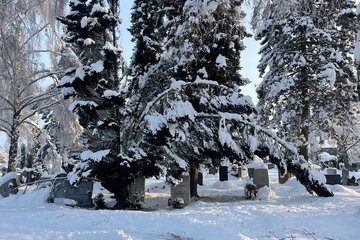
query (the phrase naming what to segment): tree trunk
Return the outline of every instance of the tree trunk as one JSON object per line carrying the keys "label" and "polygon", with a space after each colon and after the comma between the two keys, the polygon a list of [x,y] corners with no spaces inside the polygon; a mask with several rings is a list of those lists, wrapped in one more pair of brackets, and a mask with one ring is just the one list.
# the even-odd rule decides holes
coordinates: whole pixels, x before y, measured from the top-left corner
{"label": "tree trunk", "polygon": [[338,153],[338,160],[340,160],[344,162],[344,166],[347,170],[348,169],[350,168],[349,159],[348,155],[346,151],[345,146],[344,146],[340,144],[337,146],[339,146]]}
{"label": "tree trunk", "polygon": [[126,209],[128,206],[129,205],[128,200],[128,194],[129,196],[128,190],[128,186],[121,187],[118,191],[114,193],[114,196],[117,202],[114,207],[116,209]]}
{"label": "tree trunk", "polygon": [[17,155],[18,141],[19,137],[17,133],[16,133],[11,136],[10,137],[10,143],[9,154],[8,167],[7,172],[16,172],[16,166],[17,162],[16,161]]}
{"label": "tree trunk", "polygon": [[190,197],[199,197],[197,190],[198,178],[199,167],[195,164],[194,163],[190,163]]}
{"label": "tree trunk", "polygon": [[[304,100],[304,105],[302,110],[301,119],[302,117],[301,122],[302,126],[301,129],[301,133],[303,138],[302,141],[303,141],[301,147],[300,145],[299,154],[302,155],[305,159],[307,162],[310,158],[308,143],[309,137],[309,128],[307,124],[309,124],[307,122],[310,117],[310,111],[309,102],[306,100]],[[304,89],[303,92],[304,95],[302,96],[307,96],[307,89]]]}

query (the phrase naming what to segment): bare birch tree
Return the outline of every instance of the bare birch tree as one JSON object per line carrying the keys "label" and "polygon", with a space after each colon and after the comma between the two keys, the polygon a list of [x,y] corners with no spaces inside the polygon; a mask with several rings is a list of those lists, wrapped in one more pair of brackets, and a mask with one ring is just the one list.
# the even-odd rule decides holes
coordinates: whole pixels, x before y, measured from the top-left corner
{"label": "bare birch tree", "polygon": [[54,88],[49,91],[43,90],[41,86],[47,80],[51,79],[54,73],[44,61],[50,51],[46,46],[46,35],[52,31],[50,22],[41,15],[40,6],[44,7],[48,1],[42,0],[26,0],[12,1],[3,1],[0,5],[0,82],[1,86],[0,103],[0,130],[6,133],[9,138],[10,145],[9,152],[8,171],[16,171],[16,159],[21,127],[27,124],[35,125],[35,118],[38,111],[50,107],[54,102],[45,105],[43,100],[47,100],[59,94],[58,90]]}

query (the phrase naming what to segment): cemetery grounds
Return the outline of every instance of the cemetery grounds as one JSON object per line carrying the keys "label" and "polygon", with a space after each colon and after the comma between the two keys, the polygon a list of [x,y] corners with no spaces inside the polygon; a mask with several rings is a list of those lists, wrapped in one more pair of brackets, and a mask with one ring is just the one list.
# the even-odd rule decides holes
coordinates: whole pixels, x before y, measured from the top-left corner
{"label": "cemetery grounds", "polygon": [[[204,197],[197,199],[192,199],[189,205],[182,209],[174,209],[167,206],[171,188],[166,184],[164,179],[147,179],[145,204],[146,210],[142,211],[134,210],[99,210],[75,208],[45,202],[49,195],[49,188],[44,188],[40,190],[11,196],[7,198],[0,198],[0,239],[15,240],[60,240],[64,239],[89,240],[116,240],[120,239],[133,240],[139,239],[150,240],[156,239],[173,240],[212,240],[289,239],[318,239],[351,240],[360,239],[360,187],[336,185],[330,186],[336,196],[329,198],[321,198],[311,195],[293,178],[284,184],[278,184],[277,169],[270,169],[269,173],[270,179],[270,188],[261,188],[256,200],[246,200],[244,196],[244,186],[248,182],[248,178],[240,179],[229,176],[229,181],[219,182],[219,175],[204,174],[204,186],[199,186],[199,194]],[[94,195],[101,190],[99,185],[95,184]],[[360,174],[351,172],[350,177],[354,175],[359,178]]]}

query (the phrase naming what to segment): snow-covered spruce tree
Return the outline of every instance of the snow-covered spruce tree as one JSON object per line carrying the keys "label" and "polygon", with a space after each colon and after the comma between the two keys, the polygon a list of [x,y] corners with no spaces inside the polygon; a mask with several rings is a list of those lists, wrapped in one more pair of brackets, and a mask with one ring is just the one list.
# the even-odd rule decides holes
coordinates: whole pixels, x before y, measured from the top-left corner
{"label": "snow-covered spruce tree", "polygon": [[[291,146],[282,141],[269,131],[262,128],[255,123],[253,116],[255,109],[249,97],[243,96],[239,89],[239,85],[243,85],[246,81],[239,75],[239,55],[234,53],[240,53],[242,47],[242,39],[246,34],[241,23],[243,14],[240,9],[241,1],[187,1],[168,2],[167,23],[167,32],[166,51],[161,58],[157,67],[158,72],[154,71],[156,75],[168,76],[168,88],[159,94],[148,104],[138,121],[140,128],[145,120],[147,137],[143,139],[166,154],[167,162],[171,175],[168,179],[174,182],[181,173],[188,171],[191,177],[191,196],[197,196],[196,179],[196,173],[200,164],[209,165],[213,164],[218,165],[225,161],[237,163],[246,163],[252,160],[255,154],[264,157],[269,157],[285,173],[288,167],[292,171],[311,193],[315,191],[320,196],[332,196],[332,193],[310,167],[303,158],[299,157]],[[147,78],[151,79],[150,73]],[[204,29],[207,29],[206,35]]]}
{"label": "snow-covered spruce tree", "polygon": [[[213,140],[213,134],[218,132],[219,124],[205,119],[192,119],[193,110],[201,112],[208,112],[217,111],[221,108],[233,108],[248,114],[252,112],[251,103],[241,95],[237,86],[242,86],[246,81],[239,75],[240,65],[239,61],[240,52],[243,48],[242,40],[247,34],[241,22],[244,15],[240,8],[241,1],[221,1],[217,2],[207,1],[179,1],[175,2],[165,2],[166,11],[166,16],[169,21],[167,25],[167,39],[165,45],[166,51],[160,64],[166,65],[164,75],[168,78],[167,82],[174,81],[173,86],[183,81],[186,86],[183,90],[174,92],[166,96],[164,107],[169,129],[168,148],[164,149],[171,159],[179,158],[185,160],[179,167],[188,169],[191,179],[191,196],[197,196],[197,174],[200,164],[219,164],[221,158],[234,160],[239,154],[233,153],[233,151],[222,146],[220,142]],[[219,87],[220,83],[236,90]],[[179,161],[170,168],[178,167]],[[176,172],[173,168],[172,173],[176,177]],[[234,103],[229,99],[234,96]],[[223,97],[225,102],[220,102]],[[246,105],[241,105],[241,101]]]}
{"label": "snow-covered spruce tree", "polygon": [[158,63],[162,50],[162,44],[164,35],[162,32],[162,24],[164,15],[162,11],[162,1],[158,1],[152,0],[148,1],[140,0],[135,0],[132,9],[131,21],[132,25],[129,30],[133,36],[132,41],[134,42],[135,46],[130,66],[127,90],[128,103],[126,109],[125,118],[124,122],[126,126],[123,130],[122,134],[124,142],[123,146],[125,150],[127,146],[131,146],[133,141],[136,137],[137,132],[133,131],[138,118],[146,107],[146,103],[152,100],[158,93],[162,91],[160,85],[162,78],[159,76],[153,77],[152,81],[148,79],[149,72],[152,72],[154,67]]}
{"label": "snow-covered spruce tree", "polygon": [[359,119],[359,84],[356,73],[356,64],[353,57],[354,51],[354,43],[356,40],[356,34],[359,27],[359,18],[356,13],[356,1],[352,0],[347,0],[333,5],[336,18],[335,23],[338,30],[336,34],[337,44],[334,48],[338,49],[340,61],[339,62],[340,73],[336,75],[336,80],[334,85],[334,89],[329,95],[329,100],[326,105],[331,116],[330,133],[332,138],[336,139],[339,152],[338,157],[339,161],[344,162],[346,168],[349,167],[350,156],[354,154],[359,147],[360,138],[358,137],[359,127],[358,121]]}
{"label": "snow-covered spruce tree", "polygon": [[139,89],[142,84],[141,83],[139,78],[145,74],[151,66],[157,63],[162,52],[162,45],[163,34],[161,34],[162,20],[163,15],[160,10],[163,2],[152,0],[147,1],[143,0],[135,0],[132,10],[131,20],[132,24],[131,28],[129,30],[133,36],[133,40],[135,43],[134,53],[131,62],[131,76],[136,79],[132,83],[131,89]]}
{"label": "snow-covered spruce tree", "polygon": [[68,16],[58,18],[66,27],[66,34],[64,38],[78,57],[82,65],[76,68],[68,69],[67,74],[61,81],[65,96],[72,96],[76,98],[69,108],[78,114],[80,124],[83,128],[83,141],[87,150],[81,153],[81,160],[75,169],[75,174],[71,180],[75,181],[83,177],[95,177],[102,181],[102,185],[115,195],[119,209],[124,207],[128,195],[127,188],[136,176],[151,176],[153,172],[157,172],[158,168],[154,167],[154,162],[138,149],[129,150],[125,156],[121,151],[120,129],[122,128],[121,123],[120,109],[123,107],[124,101],[122,94],[119,90],[119,78],[118,74],[121,50],[116,47],[116,27],[119,21],[116,14],[118,1],[95,0],[91,1],[83,0],[71,0],[70,5],[70,11]]}
{"label": "snow-covered spruce tree", "polygon": [[[337,40],[333,36],[337,34],[336,24],[323,16],[330,16],[333,12],[327,5],[320,1],[308,3],[301,0],[293,2],[292,12],[282,18],[278,19],[270,15],[264,21],[264,25],[258,29],[256,38],[260,40],[263,46],[261,50],[262,57],[259,67],[263,80],[257,90],[259,98],[259,119],[261,124],[277,130],[280,135],[298,147],[300,154],[309,160],[309,140],[311,135],[319,136],[318,129],[326,130],[331,115],[326,103],[331,100],[330,94],[335,88],[337,76],[342,76],[344,71],[340,68],[341,60],[341,54],[337,48]],[[272,4],[282,4],[281,0]]]}

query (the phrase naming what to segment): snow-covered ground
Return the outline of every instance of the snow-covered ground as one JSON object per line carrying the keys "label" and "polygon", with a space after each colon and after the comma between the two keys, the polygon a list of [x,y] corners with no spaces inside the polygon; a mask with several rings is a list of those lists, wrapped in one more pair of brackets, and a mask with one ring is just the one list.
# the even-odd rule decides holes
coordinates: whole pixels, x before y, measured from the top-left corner
{"label": "snow-covered ground", "polygon": [[123,211],[79,209],[53,204],[45,203],[49,189],[44,189],[22,195],[17,195],[6,198],[0,198],[0,239],[38,240],[43,239],[59,240],[64,239],[108,239],[165,239],[169,240],[196,239],[232,240],[239,239],[328,239],[345,240],[360,239],[360,186],[346,187],[339,185],[331,186],[335,194],[333,198],[321,198],[309,195],[304,188],[293,178],[283,185],[278,184],[276,170],[270,170],[270,192],[261,191],[262,200],[244,200],[244,188],[246,181],[233,178],[226,182],[219,182],[217,175],[205,175],[204,186],[199,187],[199,192],[204,198],[192,201],[185,209],[169,209],[166,202],[169,197],[169,188],[163,180],[147,179],[147,186],[146,205],[153,210],[143,211]]}

